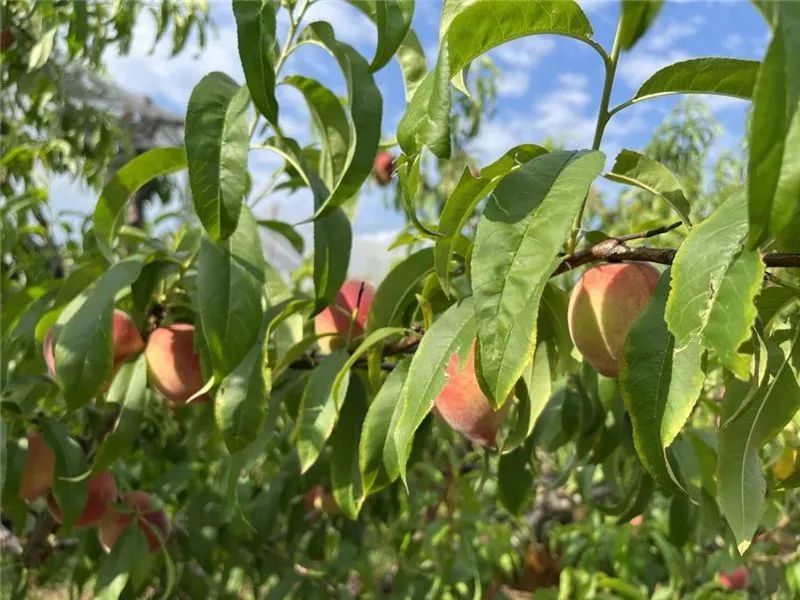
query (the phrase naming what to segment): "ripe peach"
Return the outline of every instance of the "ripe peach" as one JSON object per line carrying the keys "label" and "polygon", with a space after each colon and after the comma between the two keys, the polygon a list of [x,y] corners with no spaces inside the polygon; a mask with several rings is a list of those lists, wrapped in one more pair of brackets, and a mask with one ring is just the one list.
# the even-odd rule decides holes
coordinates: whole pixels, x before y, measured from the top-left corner
{"label": "ripe peach", "polygon": [[[125,311],[114,309],[112,317],[113,363],[113,371],[122,363],[132,356],[137,354],[144,349],[144,342],[131,317]],[[43,352],[46,365],[50,375],[55,377],[55,364],[53,331],[52,329],[45,335]]]}
{"label": "ripe peach", "polygon": [[646,263],[613,263],[594,267],[586,271],[573,290],[570,298],[568,310],[568,324],[571,337],[575,345],[585,358],[599,373],[608,377],[616,377],[618,373],[618,363],[626,337],[633,323],[647,304],[660,276],[658,270]]}
{"label": "ripe peach", "polygon": [[0,33],[0,52],[3,52],[9,48],[13,44],[15,37],[13,30],[9,27],[4,27]]}
{"label": "ripe peach", "polygon": [[121,495],[121,501],[130,508],[131,512],[120,512],[110,507],[100,523],[98,535],[101,545],[106,552],[110,552],[119,537],[126,528],[134,523],[141,529],[145,536],[151,553],[157,552],[170,534],[170,523],[164,511],[159,508],[151,495],[143,491],[131,491]]}
{"label": "ripe peach", "polygon": [[46,443],[43,436],[40,432],[29,432],[27,435],[28,449],[20,483],[19,496],[30,503],[47,492],[52,486],[55,469],[55,455]]}
{"label": "ripe peach", "polygon": [[162,395],[173,404],[184,404],[192,396],[202,388],[204,384],[199,357],[194,348],[194,325],[182,323],[176,323],[171,325],[155,329],[150,335],[145,351],[149,380]]}
{"label": "ripe peach", "polygon": [[[93,525],[102,520],[109,505],[117,500],[117,489],[115,479],[109,471],[102,471],[88,480],[88,494],[86,504],[83,511],[75,521],[75,526],[80,527]],[[62,514],[54,496],[51,492],[48,496],[48,503],[51,514],[58,523],[62,523]]]}
{"label": "ripe peach", "polygon": [[643,523],[644,522],[644,518],[642,514],[639,514],[629,520],[629,524],[635,528],[636,528],[640,527]]}
{"label": "ripe peach", "polygon": [[320,338],[318,342],[323,353],[328,353],[343,346],[352,323],[352,337],[357,337],[363,333],[374,297],[376,289],[371,283],[357,279],[348,279],[339,291],[332,306],[327,307],[314,318],[314,328],[317,335],[329,333],[333,333],[338,335]]}
{"label": "ripe peach", "polygon": [[464,364],[460,364],[457,352],[451,355],[446,371],[446,382],[435,401],[435,410],[448,425],[474,442],[489,447],[496,446],[496,432],[506,416],[508,402],[498,411],[494,411],[488,399],[482,391],[476,378],[475,365],[475,353],[476,345],[474,340]]}
{"label": "ripe peach", "polygon": [[303,499],[303,503],[307,514],[311,516],[320,514],[335,515],[338,511],[338,506],[331,492],[321,485],[315,485],[306,493]]}
{"label": "ripe peach", "polygon": [[390,153],[384,151],[378,153],[374,162],[374,175],[375,179],[379,185],[384,186],[388,185],[391,181],[392,176],[395,170],[394,159]]}
{"label": "ripe peach", "polygon": [[720,571],[719,578],[720,583],[724,589],[729,591],[742,590],[746,589],[748,582],[748,574],[747,570],[743,565],[730,572]]}

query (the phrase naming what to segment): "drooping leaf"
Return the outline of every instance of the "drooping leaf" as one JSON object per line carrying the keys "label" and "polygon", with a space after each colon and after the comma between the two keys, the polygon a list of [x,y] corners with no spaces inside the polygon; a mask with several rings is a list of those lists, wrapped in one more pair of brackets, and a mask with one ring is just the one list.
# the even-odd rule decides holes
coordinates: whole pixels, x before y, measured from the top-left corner
{"label": "drooping leaf", "polygon": [[83,511],[88,499],[87,480],[81,476],[86,474],[88,470],[87,462],[81,447],[75,439],[70,436],[65,424],[51,419],[41,419],[41,427],[46,445],[52,450],[55,456],[55,468],[52,489],[52,493],[61,512],[62,526],[68,531]]}
{"label": "drooping leaf", "polygon": [[64,325],[56,340],[55,351],[56,373],[69,409],[75,409],[89,402],[97,393],[110,374],[113,362],[112,335],[112,313],[115,296],[122,289],[129,286],[138,278],[143,263],[140,257],[131,257],[115,264],[90,288],[74,299],[65,309],[62,315]]}
{"label": "drooping leaf", "polygon": [[263,219],[256,222],[260,226],[275,232],[284,237],[301,256],[304,252],[305,246],[304,238],[289,224],[281,221]]}
{"label": "drooping leaf", "polygon": [[[795,321],[793,330],[780,330],[768,343],[770,352],[767,369],[768,375],[761,384],[756,395],[742,415],[726,424],[719,433],[718,498],[722,512],[735,536],[741,554],[749,547],[764,511],[766,486],[759,454],[760,448],[789,422],[800,408],[800,328]],[[750,384],[732,379],[726,383],[726,392],[723,408],[722,423],[739,409],[739,405],[749,393]]]}
{"label": "drooping leaf", "polygon": [[383,327],[390,327],[400,325],[403,312],[415,298],[415,294],[419,289],[423,280],[433,270],[433,249],[429,247],[419,250],[394,266],[378,287],[368,317],[366,331],[371,332]]}
{"label": "drooping leaf", "polygon": [[415,4],[414,0],[351,0],[352,4],[361,10],[376,24],[378,36],[376,50],[370,66],[371,71],[377,71],[387,64],[406,38],[407,34],[410,30],[411,22],[413,17]]}
{"label": "drooping leaf", "polygon": [[754,249],[770,238],[787,232],[785,245],[794,252],[800,248],[797,235],[787,234],[790,225],[794,228],[800,224],[800,34],[800,5],[794,2],[779,2],[774,5],[773,36],[758,74],[753,100],[753,109],[748,139],[750,151],[748,166],[748,185],[750,229],[749,242]]}
{"label": "drooping leaf", "polygon": [[306,100],[311,115],[322,142],[324,159],[321,175],[327,186],[332,187],[343,174],[348,162],[351,139],[351,128],[342,104],[335,94],[316,80],[298,75],[286,77],[285,83],[298,89],[303,95]]}
{"label": "drooping leaf", "polygon": [[265,265],[256,222],[251,212],[245,207],[242,212],[236,229],[230,237],[216,244],[206,239],[202,240],[198,258],[197,277],[197,297],[199,318],[211,357],[215,379],[220,382],[240,364],[256,342],[263,316],[262,299]]}
{"label": "drooping leaf", "polygon": [[493,163],[481,169],[478,177],[474,177],[470,170],[466,169],[448,198],[442,210],[439,223],[439,232],[442,236],[436,239],[435,253],[436,272],[443,289],[447,292],[451,291],[450,282],[450,265],[458,240],[458,235],[472,216],[479,201],[488,196],[497,185],[507,174],[533,158],[547,152],[545,148],[529,144],[514,147]]}
{"label": "drooping leaf", "polygon": [[626,339],[621,360],[618,382],[633,428],[633,436],[636,449],[643,466],[662,487],[681,490],[683,486],[670,461],[667,449],[688,418],[702,389],[704,375],[701,364],[702,348],[696,338],[680,349],[676,349],[673,336],[669,333],[664,316],[669,291],[670,273],[668,269],[661,276],[658,284],[647,306],[634,323]]}
{"label": "drooping leaf", "polygon": [[508,438],[504,441],[502,450],[503,454],[518,449],[532,433],[540,415],[544,409],[552,394],[552,376],[548,345],[542,341],[538,346],[530,365],[523,371],[523,380],[516,385],[517,408],[516,419]]}
{"label": "drooping leaf", "polygon": [[338,63],[344,76],[348,91],[348,102],[351,116],[350,131],[350,146],[347,158],[347,165],[328,196],[322,204],[316,208],[315,218],[328,215],[333,208],[340,206],[354,195],[371,173],[380,138],[382,111],[382,97],[380,91],[375,83],[368,62],[352,47],[336,39],[332,28],[327,22],[313,22],[298,37],[299,43],[312,43],[320,46],[329,52]]}
{"label": "drooping leaf", "polygon": [[272,123],[277,123],[279,110],[275,94],[276,30],[276,15],[279,4],[273,0],[233,0],[233,11],[236,22],[239,54],[250,95],[258,111]]}
{"label": "drooping leaf", "polygon": [[663,0],[623,0],[622,5],[621,27],[619,37],[621,48],[629,51],[646,32],[659,13],[663,5]]}
{"label": "drooping leaf", "polygon": [[716,94],[748,99],[752,96],[759,65],[758,61],[729,58],[708,57],[690,59],[672,64],[659,70],[643,83],[633,98],[639,100],[669,94]]}
{"label": "drooping leaf", "polygon": [[195,211],[212,242],[221,241],[230,236],[236,228],[244,196],[247,189],[247,169],[250,140],[247,109],[250,99],[248,88],[237,84],[228,76],[219,72],[212,72],[204,77],[193,90],[189,100],[185,128],[185,144],[189,174],[189,180]]}
{"label": "drooping leaf", "polygon": [[434,323],[423,338],[412,359],[400,402],[400,413],[392,433],[397,455],[399,472],[406,482],[406,467],[410,454],[414,434],[433,407],[435,400],[445,383],[447,366],[454,352],[458,355],[459,364],[466,359],[471,345],[475,338],[475,329],[474,308],[472,298],[468,298],[448,308]]}
{"label": "drooping leaf", "polygon": [[789,305],[800,300],[800,290],[777,286],[763,288],[756,301],[756,305],[759,317],[763,322],[765,328],[769,326],[772,320],[785,308]]}
{"label": "drooping leaf", "polygon": [[427,65],[425,55],[422,46],[413,30],[410,27],[405,38],[397,50],[396,55],[399,62],[404,83],[405,95],[406,102],[410,101],[419,85],[425,77],[427,72]]}
{"label": "drooping leaf", "polygon": [[478,224],[472,260],[473,289],[478,330],[478,376],[481,386],[496,406],[502,406],[525,367],[532,359],[536,342],[536,326],[540,299],[545,286],[560,260],[559,255],[592,182],[602,168],[605,156],[597,151],[560,151],[542,155],[531,160],[504,178],[495,190]]}
{"label": "drooping leaf", "polygon": [[93,597],[100,600],[117,600],[122,594],[136,565],[146,558],[148,554],[147,540],[141,527],[125,527],[110,554],[103,556],[98,570]]}
{"label": "drooping leaf", "polygon": [[605,176],[610,180],[638,187],[664,199],[679,215],[688,228],[692,225],[689,218],[691,208],[681,184],[677,177],[666,167],[654,160],[631,150],[623,149],[617,156],[613,169]]}
{"label": "drooping leaf", "polygon": [[106,469],[118,458],[125,455],[131,448],[140,432],[140,424],[142,423],[147,402],[147,366],[143,353],[134,361],[123,364],[117,373],[107,395],[107,403],[119,405],[119,413],[114,428],[103,441],[96,451],[92,466],[93,473],[97,473]]}
{"label": "drooping leaf", "polygon": [[401,411],[397,409],[401,405],[402,391],[408,374],[411,358],[406,358],[397,365],[388,376],[370,405],[363,424],[359,446],[359,464],[362,480],[363,492],[365,496],[378,491],[393,482],[399,475],[399,471],[393,434]]}
{"label": "drooping leaf", "polygon": [[451,2],[444,5],[440,27],[440,47],[436,65],[417,88],[398,127],[397,134],[398,141],[405,154],[411,156],[420,153],[422,146],[428,146],[437,157],[444,158],[450,155],[450,79],[460,74],[470,62],[495,47],[520,37],[539,34],[561,34],[586,42],[592,34],[590,23],[577,3],[570,0],[555,2],[530,2],[523,0],[477,0],[472,2]]}
{"label": "drooping leaf", "polygon": [[94,232],[99,248],[110,260],[114,237],[124,221],[125,210],[129,199],[145,184],[152,179],[170,174],[187,167],[186,150],[181,147],[170,147],[168,148],[155,148],[148,150],[134,158],[118,170],[116,174],[105,184],[94,210]]}
{"label": "drooping leaf", "polygon": [[[348,353],[343,349],[329,355],[312,372],[302,397],[296,427],[296,445],[300,459],[301,472],[305,472],[314,464],[333,430],[337,420],[340,407],[336,405],[333,393],[333,384],[336,377],[341,371],[348,358]],[[340,389],[345,394],[348,386],[349,371]]]}
{"label": "drooping leaf", "polygon": [[265,349],[262,329],[262,333],[256,340],[253,346],[238,365],[222,380],[216,396],[214,405],[216,422],[230,453],[242,451],[254,441],[262,430],[267,410],[271,385],[270,372],[266,365]]}
{"label": "drooping leaf", "polygon": [[703,222],[695,226],[676,253],[673,264],[671,290],[667,304],[666,317],[670,332],[675,336],[675,349],[681,349],[698,337],[702,346],[715,352],[726,366],[743,379],[747,379],[749,368],[749,357],[738,352],[739,345],[750,337],[750,329],[756,317],[754,298],[760,289],[764,270],[764,265],[758,253],[743,247],[748,229],[746,195],[736,193]]}
{"label": "drooping leaf", "polygon": [[531,450],[526,445],[518,448],[512,452],[504,454],[500,457],[498,465],[498,495],[503,506],[513,515],[518,515],[530,500],[534,491],[534,476],[530,464],[530,458]]}
{"label": "drooping leaf", "polygon": [[358,377],[354,377],[349,386],[346,398],[340,412],[339,420],[330,440],[331,450],[331,481],[333,494],[337,504],[345,516],[351,519],[356,519],[363,501],[361,477],[358,460],[359,440],[367,408],[366,401],[366,390]]}

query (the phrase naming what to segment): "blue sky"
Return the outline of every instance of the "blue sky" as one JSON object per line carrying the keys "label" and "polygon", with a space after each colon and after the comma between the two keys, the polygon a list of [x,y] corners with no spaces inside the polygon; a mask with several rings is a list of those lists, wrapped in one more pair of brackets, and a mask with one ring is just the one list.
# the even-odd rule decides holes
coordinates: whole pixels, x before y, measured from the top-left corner
{"label": "blue sky", "polygon": [[[560,140],[568,147],[588,147],[591,143],[603,75],[601,60],[588,46],[559,36],[539,36],[515,40],[489,53],[501,72],[496,113],[470,149],[481,163],[491,161],[516,143],[538,143],[548,137]],[[653,27],[632,51],[621,56],[611,105],[627,100],[644,80],[657,69],[676,61],[699,56],[727,56],[761,59],[768,40],[768,27],[749,2],[743,1],[667,2]],[[192,42],[181,56],[171,59],[164,44],[151,53],[154,25],[146,14],[140,18],[131,54],[125,57],[107,56],[110,75],[125,89],[149,96],[164,109],[183,115],[192,87],[209,71],[220,70],[243,82],[230,3],[225,1],[210,2],[215,27],[203,52]],[[677,100],[671,96],[634,105],[615,116],[607,128],[603,145],[609,169],[617,151],[623,147],[641,148]],[[371,186],[363,191],[354,227],[363,251],[357,254],[369,256],[382,253],[403,221],[403,217],[384,208],[383,191]],[[360,12],[340,0],[319,0],[309,12],[308,21],[323,19],[332,22],[339,38],[371,58],[376,38],[374,27]],[[345,94],[345,83],[334,60],[318,48],[306,46],[292,55],[283,73],[301,73],[318,79],[339,94]],[[404,109],[401,74],[394,60],[375,76],[384,94],[383,136],[391,137]],[[747,102],[709,95],[706,99],[725,130],[718,149],[740,146]],[[300,94],[282,85],[278,91],[283,129],[303,142],[308,140],[308,114]],[[418,0],[413,24],[426,50],[429,66],[435,60],[440,0]],[[302,220],[311,212],[311,196],[302,192],[290,196],[271,196],[258,205],[258,212],[290,221]],[[592,24],[596,40],[610,49],[617,21],[619,1],[581,2]],[[95,196],[80,187],[58,179],[53,186],[54,208],[92,211]],[[258,188],[279,161],[266,153],[251,155],[251,168]],[[354,269],[371,273],[377,266],[370,262],[354,265]],[[278,22],[280,35],[287,24],[285,17]]]}

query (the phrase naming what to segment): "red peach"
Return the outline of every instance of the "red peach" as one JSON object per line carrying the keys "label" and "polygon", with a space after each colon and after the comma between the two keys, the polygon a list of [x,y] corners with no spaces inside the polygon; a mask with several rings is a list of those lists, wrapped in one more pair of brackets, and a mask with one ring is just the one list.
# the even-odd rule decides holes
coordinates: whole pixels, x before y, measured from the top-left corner
{"label": "red peach", "polygon": [[724,589],[729,591],[742,590],[746,589],[748,582],[748,574],[747,569],[743,566],[739,566],[734,570],[729,572],[721,571],[719,574],[719,579],[720,583]]}
{"label": "red peach", "polygon": [[446,382],[435,401],[436,412],[455,430],[461,433],[474,442],[489,447],[496,446],[496,433],[506,414],[507,404],[498,411],[494,411],[488,399],[480,388],[475,371],[475,353],[476,345],[474,340],[464,363],[460,365],[457,352],[451,355],[446,371]]}
{"label": "red peach", "polygon": [[110,507],[100,524],[98,534],[101,545],[106,552],[110,552],[124,529],[134,523],[141,529],[145,536],[150,553],[158,551],[169,535],[171,527],[165,512],[159,508],[151,495],[143,491],[132,491],[122,494],[121,501],[130,508],[132,512],[120,512]]}
{"label": "red peach", "polygon": [[203,387],[204,383],[199,357],[194,348],[194,335],[195,329],[193,325],[182,323],[176,323],[165,327],[157,328],[150,334],[145,351],[149,380],[166,399],[175,404],[183,404]]}
{"label": "red peach", "polygon": [[394,157],[389,153],[384,151],[383,152],[379,152],[374,161],[374,175],[375,179],[379,185],[384,186],[388,185],[391,181],[392,176],[395,171]]}
{"label": "red peach", "polygon": [[28,448],[20,484],[19,496],[25,500],[31,502],[43,495],[52,487],[55,469],[55,455],[46,443],[43,436],[40,432],[30,432],[27,434]]}
{"label": "red peach", "polygon": [[306,493],[303,499],[303,503],[307,514],[311,515],[318,514],[323,514],[332,515],[338,513],[338,506],[332,494],[323,485],[315,485]]}
{"label": "red peach", "polygon": [[608,377],[617,377],[620,357],[628,333],[633,323],[648,303],[660,276],[658,270],[646,263],[613,263],[594,267],[586,271],[573,290],[569,300],[568,317],[569,332],[575,345],[585,358],[599,373]]}
{"label": "red peach", "polygon": [[[115,479],[109,471],[102,471],[88,480],[88,494],[86,504],[83,511],[75,521],[75,526],[80,527],[93,525],[102,520],[109,505],[117,500],[117,489]],[[48,496],[48,503],[51,514],[58,523],[62,523],[62,513],[52,492]]]}
{"label": "red peach", "polygon": [[352,336],[357,337],[362,334],[365,328],[371,306],[374,299],[376,289],[371,283],[358,279],[348,279],[339,291],[332,306],[327,307],[314,318],[314,326],[316,335],[327,334],[337,334],[333,336],[327,336],[319,339],[318,343],[323,353],[327,354],[336,349],[342,347],[350,330],[352,316]]}

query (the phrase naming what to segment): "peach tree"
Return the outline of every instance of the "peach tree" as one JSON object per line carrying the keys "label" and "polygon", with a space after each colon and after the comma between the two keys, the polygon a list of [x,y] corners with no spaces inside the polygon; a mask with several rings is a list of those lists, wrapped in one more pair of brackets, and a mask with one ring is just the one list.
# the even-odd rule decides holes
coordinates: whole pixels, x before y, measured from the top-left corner
{"label": "peach tree", "polygon": [[[186,107],[184,146],[151,149],[130,161],[105,182],[84,236],[58,279],[26,268],[24,247],[3,244],[3,518],[10,541],[9,590],[19,598],[37,586],[60,584],[101,597],[330,597],[390,593],[403,597],[492,597],[512,588],[539,590],[536,597],[704,597],[747,586],[789,596],[800,592],[797,564],[800,398],[800,4],[754,1],[772,34],[763,61],[710,57],[677,62],[653,73],[630,100],[611,107],[616,68],[657,17],[661,2],[623,1],[612,48],[600,46],[581,7],[571,0],[444,0],[432,70],[412,26],[414,1],[351,0],[377,27],[377,45],[369,57],[340,40],[330,23],[305,19],[311,0],[232,0],[244,82],[214,71],[198,82]],[[470,97],[469,67],[492,49],[523,36],[562,35],[591,48],[604,75],[592,148],[556,150],[538,139],[509,149],[490,164],[465,167],[446,189],[435,216],[418,211],[433,165],[447,164],[454,154],[454,101]],[[751,101],[746,173],[710,211],[699,211],[680,176],[653,158],[630,148],[606,157],[602,137],[609,121],[632,105],[669,94],[721,94]],[[408,250],[380,283],[349,278],[353,211],[362,188],[395,185],[410,225],[394,244]],[[310,249],[293,224],[257,218],[248,159],[264,151],[280,157],[282,186],[312,197]],[[126,205],[137,190],[157,178],[183,172],[188,178],[193,216],[163,235],[125,224]],[[642,230],[625,231],[591,210],[595,182],[601,177],[634,190],[637,210],[655,215]],[[383,98],[373,75],[394,59],[400,64],[407,107],[394,135],[381,136]],[[307,74],[287,72],[288,57],[315,44],[331,55],[347,84],[344,98]],[[314,142],[304,147],[282,130],[277,86],[293,87],[308,105]],[[306,259],[295,273],[281,273],[264,258],[261,232],[283,235]],[[776,565],[750,581],[739,566],[755,553]],[[7,205],[3,230],[27,226],[27,205]],[[568,513],[572,528],[538,527],[543,509]]]}

